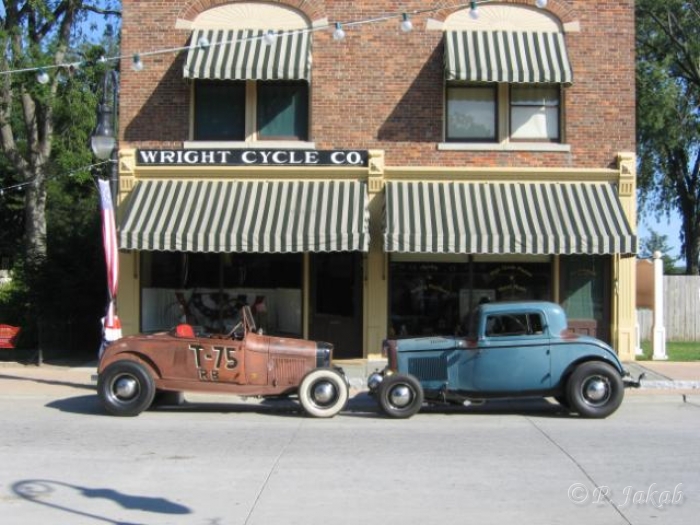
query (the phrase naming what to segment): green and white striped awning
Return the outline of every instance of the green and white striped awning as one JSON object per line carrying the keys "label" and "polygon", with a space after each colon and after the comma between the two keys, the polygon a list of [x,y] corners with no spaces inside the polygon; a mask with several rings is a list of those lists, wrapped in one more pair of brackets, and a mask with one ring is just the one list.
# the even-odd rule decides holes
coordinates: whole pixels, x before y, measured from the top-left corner
{"label": "green and white striped awning", "polygon": [[557,83],[568,84],[572,82],[573,76],[566,48],[563,34],[558,32],[512,31],[446,31],[445,36],[445,80],[458,80],[472,82],[537,83]]}
{"label": "green and white striped awning", "polygon": [[[276,36],[270,44],[266,43],[263,37],[267,31],[261,30],[212,30],[198,29],[193,32],[184,68],[184,77],[195,79],[246,80],[310,80],[311,56],[311,37],[309,32],[300,30],[286,31],[275,31]],[[204,41],[209,43],[205,46],[200,45]]]}
{"label": "green and white striped awning", "polygon": [[369,219],[367,186],[363,181],[184,181],[147,180],[138,183],[130,195],[119,233],[120,249],[159,251],[278,253],[344,251],[368,251],[369,243],[368,223]]}
{"label": "green and white striped awning", "polygon": [[426,253],[501,254],[636,254],[637,240],[623,211],[615,186],[605,183],[472,183],[450,182],[389,182],[386,186],[384,248],[388,252]]}

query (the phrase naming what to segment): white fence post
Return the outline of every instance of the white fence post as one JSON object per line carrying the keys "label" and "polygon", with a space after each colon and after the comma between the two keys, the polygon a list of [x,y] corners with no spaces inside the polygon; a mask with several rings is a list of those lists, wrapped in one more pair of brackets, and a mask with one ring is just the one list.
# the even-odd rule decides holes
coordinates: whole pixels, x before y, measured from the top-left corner
{"label": "white fence post", "polygon": [[661,253],[657,251],[653,253],[654,275],[654,299],[653,348],[653,360],[667,360],[666,347],[666,338],[664,322],[664,292],[663,269],[663,262]]}

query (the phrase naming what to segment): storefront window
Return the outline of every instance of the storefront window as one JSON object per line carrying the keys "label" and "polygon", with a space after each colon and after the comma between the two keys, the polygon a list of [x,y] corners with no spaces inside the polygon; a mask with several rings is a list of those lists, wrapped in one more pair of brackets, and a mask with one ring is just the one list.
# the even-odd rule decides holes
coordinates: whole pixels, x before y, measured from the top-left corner
{"label": "storefront window", "polygon": [[433,335],[466,334],[470,311],[481,302],[515,300],[552,300],[551,274],[552,268],[549,258],[536,262],[523,262],[513,259],[510,263],[507,258],[478,259],[450,262],[429,262],[427,256],[425,261],[392,261],[391,268],[389,337],[409,337]]}
{"label": "storefront window", "polygon": [[237,312],[241,305],[248,303],[264,332],[300,336],[302,332],[302,260],[300,254],[221,254],[154,252],[143,252],[141,257],[142,305],[142,330],[146,332],[168,329],[180,322],[187,322],[208,331],[227,331],[237,318]]}

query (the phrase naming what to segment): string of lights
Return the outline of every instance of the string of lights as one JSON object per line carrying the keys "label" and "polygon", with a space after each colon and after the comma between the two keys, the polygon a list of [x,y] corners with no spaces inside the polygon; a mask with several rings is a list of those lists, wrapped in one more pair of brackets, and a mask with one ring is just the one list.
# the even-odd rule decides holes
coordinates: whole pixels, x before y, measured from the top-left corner
{"label": "string of lights", "polygon": [[[310,33],[332,29],[332,36],[335,41],[340,41],[345,38],[347,29],[364,25],[394,20],[399,20],[399,26],[402,32],[406,33],[413,30],[412,17],[428,14],[458,7],[459,6],[441,6],[430,8],[397,12],[376,17],[353,21],[329,23],[321,26],[290,31],[292,33]],[[89,65],[90,61],[75,61],[58,64],[53,64],[10,70],[0,71],[0,75],[7,75],[31,72],[36,72],[37,81],[41,84],[45,84],[51,81],[47,71],[58,69],[66,69],[73,70]],[[101,63],[115,62],[131,58],[133,71],[141,71],[144,67],[142,58],[147,57],[180,52],[190,49],[191,45],[167,48],[135,53],[131,55],[119,55],[107,57],[102,57],[97,61]],[[197,46],[201,48],[207,48],[212,45],[217,46],[228,45],[251,40],[262,39],[265,44],[272,45],[279,33],[269,30],[261,36],[257,35],[233,40],[223,40],[211,45],[206,38],[199,38]],[[493,2],[497,0],[472,0],[462,6],[469,6],[469,14],[472,19],[479,19],[478,5]],[[547,0],[535,0],[535,6],[543,10],[547,5]]]}
{"label": "string of lights", "polygon": [[[397,12],[376,17],[359,20],[343,22],[335,22],[312,28],[299,29],[291,32],[308,33],[332,29],[332,37],[336,42],[344,39],[346,35],[346,29],[393,20],[399,20],[399,29],[405,33],[412,31],[414,27],[410,18],[453,8],[458,7],[453,5]],[[51,80],[48,71],[60,69],[74,70],[89,65],[90,61],[74,61],[58,64],[54,64],[0,71],[0,75],[7,75],[31,72],[36,72],[37,81],[41,84],[46,84]],[[141,58],[185,51],[190,49],[191,45],[167,48],[143,52],[139,52],[132,55],[119,55],[99,58],[98,63],[107,63],[132,58],[132,69],[139,72],[145,67]],[[207,48],[213,45],[217,46],[228,45],[255,39],[262,39],[265,44],[272,45],[279,33],[270,29],[261,36],[257,35],[233,40],[224,40],[211,44],[202,36],[196,44],[201,48]],[[497,0],[472,0],[462,6],[469,6],[469,14],[472,19],[479,19],[478,5],[493,2]],[[4,197],[5,191],[18,190],[35,183],[35,179],[0,188],[0,197]],[[66,175],[71,176],[80,171],[90,170],[113,161],[107,160],[76,169]],[[547,0],[535,0],[535,6],[543,10],[547,5]],[[62,175],[58,175],[51,178],[55,178]]]}
{"label": "string of lights", "polygon": [[[106,160],[101,162],[100,162],[77,168],[65,174],[57,174],[47,178],[46,180],[50,180],[57,179],[64,176],[72,177],[77,173],[87,171],[91,171],[92,169],[113,162],[110,160]],[[36,182],[36,178],[26,181],[25,181],[0,188],[0,197],[4,197],[4,194],[12,190],[19,190]]]}

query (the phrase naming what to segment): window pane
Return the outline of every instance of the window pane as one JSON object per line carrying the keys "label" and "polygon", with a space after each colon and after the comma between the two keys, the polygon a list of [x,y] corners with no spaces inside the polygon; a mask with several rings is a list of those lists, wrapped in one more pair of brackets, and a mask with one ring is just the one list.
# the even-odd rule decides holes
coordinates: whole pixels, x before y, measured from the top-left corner
{"label": "window pane", "polygon": [[511,138],[516,139],[559,140],[559,96],[560,90],[558,86],[524,86],[514,85],[511,89]]}
{"label": "window pane", "polygon": [[239,141],[245,139],[245,82],[238,82],[195,82],[194,140],[235,140]]}
{"label": "window pane", "polygon": [[512,130],[511,137],[514,139],[540,139],[557,140],[559,137],[559,132],[558,119],[559,113],[557,108],[533,107],[513,107],[511,111],[511,126]]}
{"label": "window pane", "polygon": [[448,140],[470,139],[475,140],[496,140],[496,87],[448,87],[447,94],[447,127],[446,134]]}
{"label": "window pane", "polygon": [[267,139],[292,138],[300,140],[306,140],[308,135],[308,84],[304,82],[285,83],[281,82],[260,82],[258,86],[257,123],[258,134],[261,139]]}

